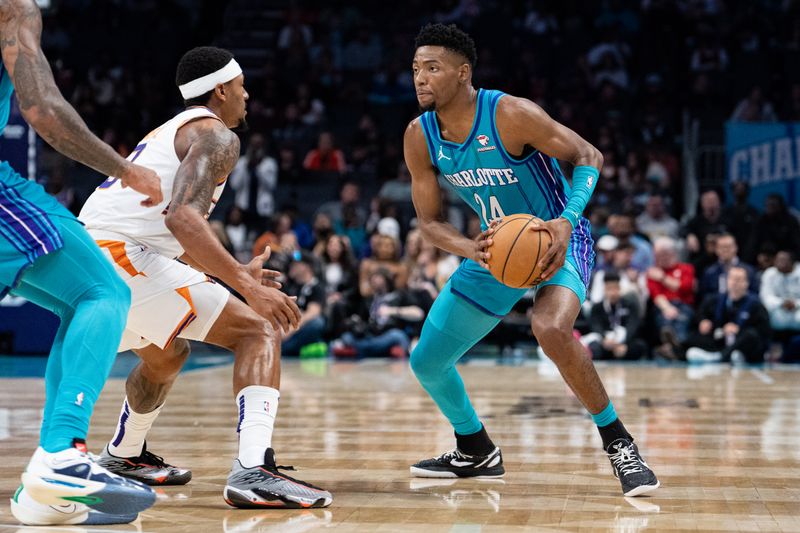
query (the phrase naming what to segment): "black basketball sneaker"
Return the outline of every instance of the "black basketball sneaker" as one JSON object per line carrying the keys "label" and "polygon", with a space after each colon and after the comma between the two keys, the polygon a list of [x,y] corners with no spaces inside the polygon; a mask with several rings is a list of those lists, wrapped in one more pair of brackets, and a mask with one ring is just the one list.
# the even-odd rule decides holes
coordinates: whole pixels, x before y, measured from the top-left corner
{"label": "black basketball sneaker", "polygon": [[641,456],[636,445],[630,440],[621,438],[612,442],[606,451],[613,468],[615,477],[619,478],[624,496],[638,496],[653,491],[659,487],[660,483],[653,472]]}
{"label": "black basketball sneaker", "polygon": [[330,506],[333,500],[331,493],[308,483],[278,472],[278,468],[287,470],[294,469],[290,467],[275,466],[274,451],[271,447],[265,451],[264,465],[248,468],[243,467],[237,458],[235,459],[224,490],[224,499],[229,505],[239,508],[318,508]]}
{"label": "black basketball sneaker", "polygon": [[148,451],[145,442],[142,452],[138,457],[118,457],[111,454],[106,446],[97,458],[97,462],[106,469],[116,474],[153,486],[176,485],[186,485],[191,479],[193,474],[190,470],[176,467],[168,464],[162,458]]}
{"label": "black basketball sneaker", "polygon": [[410,466],[410,474],[417,477],[442,478],[471,477],[496,478],[503,476],[505,472],[502,459],[502,455],[499,446],[495,448],[489,455],[466,455],[457,448],[434,458],[424,460]]}

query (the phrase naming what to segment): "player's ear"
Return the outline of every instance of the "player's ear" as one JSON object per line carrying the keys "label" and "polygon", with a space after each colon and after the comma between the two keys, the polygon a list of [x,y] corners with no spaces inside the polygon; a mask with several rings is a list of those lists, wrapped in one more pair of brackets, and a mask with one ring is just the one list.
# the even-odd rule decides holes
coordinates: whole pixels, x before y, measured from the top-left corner
{"label": "player's ear", "polygon": [[225,89],[224,84],[218,84],[215,88],[215,93],[217,97],[223,100],[225,99]]}
{"label": "player's ear", "polygon": [[471,66],[467,63],[463,63],[459,68],[459,82],[463,84],[469,82],[471,75]]}

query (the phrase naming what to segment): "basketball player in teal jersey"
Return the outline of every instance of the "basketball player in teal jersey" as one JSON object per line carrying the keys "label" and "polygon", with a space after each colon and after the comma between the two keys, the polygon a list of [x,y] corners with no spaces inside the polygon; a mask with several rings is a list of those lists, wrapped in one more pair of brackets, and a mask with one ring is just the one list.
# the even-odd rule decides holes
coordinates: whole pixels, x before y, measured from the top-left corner
{"label": "basketball player in teal jersey", "polygon": [[[39,445],[23,475],[23,484],[11,499],[11,511],[19,521],[30,525],[124,523],[136,519],[136,514],[152,505],[156,495],[146,486],[113,474],[96,464],[85,452],[85,439],[94,405],[108,375],[125,325],[131,293],[75,217],[38,185],[21,177],[7,162],[0,162],[0,299],[8,293],[21,296],[57,314],[62,319],[50,353],[45,376],[46,397]],[[12,93],[16,90],[20,110],[25,120],[56,150],[104,174],[116,176],[141,195],[143,205],[157,205],[162,199],[158,174],[123,159],[113,149],[95,137],[57,89],[48,63],[40,47],[42,18],[34,0],[8,0],[0,3],[0,132],[8,122]]]}
{"label": "basketball player in teal jersey", "polygon": [[[496,222],[507,214],[528,213],[541,219],[529,231],[549,231],[554,241],[539,263],[545,267],[536,294],[531,324],[534,335],[598,426],[603,444],[626,496],[641,495],[660,486],[618,417],[594,367],[572,335],[574,323],[584,300],[594,259],[589,223],[581,215],[595,186],[603,160],[599,151],[572,131],[551,119],[540,107],[530,101],[491,90],[475,89],[470,82],[477,57],[473,40],[454,25],[432,24],[424,27],[416,38],[413,70],[418,102],[425,112],[409,124],[404,137],[405,160],[411,172],[413,200],[423,235],[437,247],[465,258],[435,302],[424,325],[419,343],[411,355],[411,366],[420,382],[455,428],[457,449],[412,465],[411,474],[422,477],[498,477],[504,474],[501,452],[491,440],[471,404],[455,365],[467,350],[485,336],[527,291],[500,284],[488,271],[489,247]],[[444,221],[437,175],[441,174],[455,191],[482,218],[483,233],[472,241]],[[556,160],[574,164],[572,186],[567,183]]]}

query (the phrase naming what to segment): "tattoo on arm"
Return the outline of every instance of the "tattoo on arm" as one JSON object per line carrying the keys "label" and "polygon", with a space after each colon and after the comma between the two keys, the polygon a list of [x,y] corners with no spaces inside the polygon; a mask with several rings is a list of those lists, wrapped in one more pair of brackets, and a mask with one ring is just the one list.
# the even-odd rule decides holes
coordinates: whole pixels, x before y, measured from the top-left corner
{"label": "tattoo on arm", "polygon": [[219,180],[230,173],[238,160],[241,145],[237,136],[220,123],[214,121],[212,126],[203,128],[192,143],[176,174],[173,190],[173,198],[170,205],[170,210],[183,206],[190,206],[205,216],[210,208],[213,194]]}
{"label": "tattoo on arm", "polygon": [[40,12],[33,0],[0,0],[0,50],[3,62],[13,81],[20,109],[24,117],[45,140],[58,151],[106,175],[119,175],[126,162],[110,147],[93,134],[71,105],[64,99],[55,83],[50,66],[41,49],[40,42],[42,23]]}

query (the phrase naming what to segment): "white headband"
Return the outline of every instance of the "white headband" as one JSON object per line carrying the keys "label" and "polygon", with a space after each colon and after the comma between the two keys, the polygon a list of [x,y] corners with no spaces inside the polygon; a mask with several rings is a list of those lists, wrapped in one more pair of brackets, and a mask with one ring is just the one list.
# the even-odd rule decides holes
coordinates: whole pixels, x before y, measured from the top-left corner
{"label": "white headband", "polygon": [[218,84],[222,84],[228,82],[242,74],[242,70],[238,63],[232,58],[228,64],[216,71],[186,83],[179,86],[182,97],[186,100],[200,96],[214,89]]}

